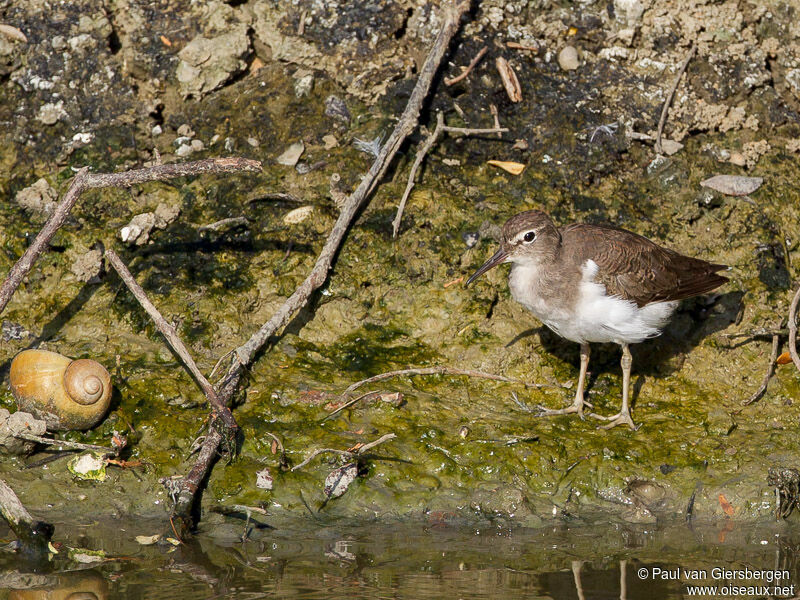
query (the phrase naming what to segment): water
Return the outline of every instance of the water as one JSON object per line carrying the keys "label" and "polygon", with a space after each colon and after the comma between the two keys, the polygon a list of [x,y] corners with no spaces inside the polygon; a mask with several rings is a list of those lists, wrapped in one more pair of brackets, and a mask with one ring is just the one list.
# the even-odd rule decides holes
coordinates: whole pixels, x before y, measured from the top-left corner
{"label": "water", "polygon": [[[229,519],[201,534],[191,543],[179,546],[139,546],[123,526],[112,531],[97,527],[69,533],[70,542],[104,549],[114,560],[80,569],[62,562],[60,571],[36,574],[26,570],[10,555],[3,558],[0,598],[99,600],[114,598],[235,599],[278,598],[319,599],[465,599],[546,598],[571,600],[634,599],[674,599],[690,597],[690,585],[718,586],[716,592],[706,589],[703,598],[796,598],[800,581],[800,527],[785,523],[743,525],[730,521],[689,527],[683,524],[655,527],[602,523],[562,524],[532,531],[494,524],[474,525],[453,524],[446,515],[435,515],[426,523],[339,525],[308,522],[278,529],[251,529],[248,542],[236,541],[243,531],[243,523]],[[705,581],[692,581],[690,576],[705,576]]]}

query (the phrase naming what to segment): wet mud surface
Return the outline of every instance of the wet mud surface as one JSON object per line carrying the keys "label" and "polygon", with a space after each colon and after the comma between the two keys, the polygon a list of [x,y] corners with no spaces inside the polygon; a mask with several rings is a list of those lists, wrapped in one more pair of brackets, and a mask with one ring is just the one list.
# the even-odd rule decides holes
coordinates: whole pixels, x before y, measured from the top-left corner
{"label": "wet mud surface", "polygon": [[[492,104],[507,135],[442,140],[425,160],[396,240],[390,226],[422,133],[414,134],[348,235],[326,284],[253,365],[234,412],[245,436],[239,458],[215,468],[203,497],[204,511],[238,505],[261,506],[275,518],[426,519],[438,514],[532,526],[600,511],[617,522],[649,523],[686,517],[768,521],[777,509],[767,470],[798,467],[798,377],[791,365],[779,367],[763,400],[743,408],[766,371],[771,340],[732,337],[784,324],[800,258],[796,177],[800,163],[800,29],[792,3],[598,2],[564,8],[543,3],[477,2],[443,66],[421,123],[432,129],[441,110],[450,126],[492,127]],[[40,465],[45,453],[2,459],[2,475],[32,512],[45,516],[52,505],[90,506],[102,515],[165,517],[170,497],[159,479],[184,473],[207,411],[202,396],[116,275],[92,270],[95,243],[117,249],[154,302],[180,332],[204,373],[266,321],[309,272],[346,194],[354,189],[373,159],[353,142],[386,138],[404,105],[440,20],[437,3],[367,0],[334,10],[316,1],[213,3],[84,0],[61,5],[47,21],[22,2],[0,2],[0,21],[25,31],[26,44],[0,35],[0,267],[6,273],[43,223],[77,166],[110,172],[163,161],[239,155],[264,161],[263,174],[183,180],[87,193],[3,314],[3,375],[16,352],[34,346],[105,363],[116,385],[110,415],[93,432],[61,434],[68,439],[102,444],[121,431],[131,440],[127,458],[145,463],[136,469],[109,468],[105,482],[75,481],[62,459]],[[538,419],[515,402],[559,408],[571,401],[578,372],[578,346],[554,336],[510,298],[503,267],[466,290],[461,282],[495,251],[501,224],[514,213],[531,208],[547,210],[559,224],[576,221],[619,225],[685,253],[731,265],[730,281],[715,294],[684,302],[660,338],[633,347],[633,415],[641,429],[600,431],[595,421],[565,417]],[[280,438],[294,466],[321,447],[345,450],[392,432],[398,437],[374,449],[347,493],[326,502],[324,479],[347,461],[325,453],[298,471],[283,472],[270,433]],[[449,375],[399,377],[360,389],[382,391],[323,422],[348,384],[386,371],[439,365],[486,371],[542,385],[536,388]],[[618,347],[595,346],[592,354],[589,400],[602,415],[617,412],[621,391]],[[663,136],[684,146],[673,155],[656,159],[651,142],[632,139],[631,131],[654,136],[664,100],[692,43],[698,49],[678,87]],[[764,185],[747,199],[702,189],[698,182],[718,173],[764,177]],[[511,103],[494,65],[499,55],[506,58],[519,79],[523,101]],[[143,238],[120,233],[140,214],[159,215]],[[490,50],[469,76],[449,88],[441,79],[459,74],[485,44]],[[487,165],[487,159],[524,163],[518,177]],[[256,473],[266,467],[274,478],[271,491],[256,487]],[[277,159],[301,140],[304,151],[288,165]],[[558,59],[566,45],[576,49],[577,64]],[[5,387],[0,402],[13,411],[14,400]]]}

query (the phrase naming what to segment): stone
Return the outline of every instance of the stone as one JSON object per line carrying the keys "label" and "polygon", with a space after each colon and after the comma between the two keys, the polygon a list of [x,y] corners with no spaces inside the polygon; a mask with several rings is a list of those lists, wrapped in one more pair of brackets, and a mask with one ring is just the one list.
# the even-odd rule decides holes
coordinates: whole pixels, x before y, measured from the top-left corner
{"label": "stone", "polygon": [[565,71],[578,69],[580,63],[577,49],[572,46],[565,46],[559,53],[557,58],[559,66]]}

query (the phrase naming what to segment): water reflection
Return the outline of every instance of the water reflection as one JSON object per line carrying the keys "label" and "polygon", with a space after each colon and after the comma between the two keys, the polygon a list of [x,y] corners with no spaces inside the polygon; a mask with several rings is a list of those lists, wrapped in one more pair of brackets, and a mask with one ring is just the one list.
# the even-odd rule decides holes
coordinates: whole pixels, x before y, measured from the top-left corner
{"label": "water reflection", "polygon": [[[748,597],[792,598],[798,595],[800,531],[784,523],[745,526],[722,523],[690,528],[678,525],[659,529],[617,524],[565,525],[534,531],[495,525],[473,526],[405,524],[401,525],[319,525],[308,522],[282,528],[251,532],[248,542],[241,542],[241,524],[228,520],[200,535],[195,542],[181,546],[145,547],[132,542],[134,536],[82,535],[80,540],[91,547],[102,548],[116,559],[78,572],[27,573],[9,557],[4,557],[0,598],[17,599],[194,598],[321,598],[418,598],[550,598],[556,600],[676,599],[688,597],[691,584],[718,586],[716,597],[724,596],[723,586],[751,587]],[[768,582],[766,572],[786,572],[788,579]],[[729,570],[726,577],[711,576],[719,568]],[[704,572],[705,580],[691,579]]]}

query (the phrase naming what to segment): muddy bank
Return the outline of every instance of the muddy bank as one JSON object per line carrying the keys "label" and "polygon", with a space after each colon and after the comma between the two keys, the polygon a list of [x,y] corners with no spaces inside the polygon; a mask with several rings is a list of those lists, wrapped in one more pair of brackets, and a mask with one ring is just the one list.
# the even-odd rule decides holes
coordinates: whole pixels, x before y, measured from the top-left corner
{"label": "muddy bank", "polygon": [[[202,506],[252,505],[295,516],[319,510],[332,518],[430,518],[431,514],[498,517],[532,527],[555,518],[605,511],[621,521],[648,522],[692,513],[699,518],[771,519],[775,506],[767,469],[797,466],[797,374],[781,366],[762,401],[744,409],[740,403],[759,386],[769,354],[769,339],[741,340],[730,335],[777,326],[786,316],[798,258],[798,70],[800,38],[792,5],[778,2],[756,9],[736,4],[601,2],[566,9],[540,4],[481,2],[466,22],[440,75],[454,77],[486,45],[489,52],[468,77],[451,87],[438,82],[422,121],[431,128],[441,110],[450,125],[491,128],[493,104],[506,136],[443,140],[427,158],[395,241],[390,226],[416,148],[409,144],[349,234],[327,283],[254,365],[235,412],[245,436],[239,459],[214,470]],[[175,324],[205,372],[262,324],[307,275],[346,194],[354,188],[373,160],[361,143],[385,137],[404,106],[418,67],[440,22],[435,3],[363,1],[335,11],[316,2],[165,3],[158,7],[143,2],[73,2],[44,23],[22,2],[0,7],[0,20],[25,32],[27,43],[0,36],[0,196],[0,271],[6,272],[44,221],[49,204],[80,165],[110,171],[153,162],[235,154],[264,161],[262,175],[187,180],[86,194],[4,314],[4,367],[19,350],[34,346],[102,361],[117,386],[109,417],[90,434],[65,434],[70,439],[101,443],[120,430],[131,440],[129,458],[146,464],[131,471],[109,467],[106,482],[75,482],[62,460],[24,470],[43,455],[2,460],[3,475],[33,512],[65,502],[107,514],[164,516],[170,499],[159,479],[184,473],[206,412],[202,397],[116,276],[85,271],[86,257],[97,241],[118,250],[164,315]],[[575,220],[620,225],[695,256],[731,265],[730,282],[713,296],[684,302],[662,337],[634,347],[634,417],[641,429],[598,431],[595,422],[568,418],[536,419],[511,399],[558,408],[570,401],[577,376],[578,346],[557,338],[511,300],[501,268],[467,291],[459,282],[494,252],[500,223],[528,207],[547,210],[559,224]],[[373,397],[323,422],[349,383],[386,371],[436,365],[478,369],[542,384],[540,390],[455,376],[417,376],[388,380],[371,387],[405,403]],[[282,472],[268,432],[278,436],[295,466],[319,448],[347,449],[393,432],[397,438],[376,448],[360,476],[342,497],[325,502],[324,479],[343,462],[327,453],[296,472]],[[620,395],[619,350],[611,346],[594,348],[589,399],[602,415],[616,412]],[[649,143],[633,140],[631,131],[654,136],[663,101],[692,43],[698,48],[679,87],[663,135],[684,148],[657,160]],[[764,177],[752,200],[721,196],[698,186],[716,172]],[[522,101],[510,102],[494,63],[499,55],[506,58],[519,79]],[[526,169],[517,177],[486,164],[490,159],[520,162]],[[147,236],[131,235],[133,218],[153,214]],[[256,472],[268,467],[273,489],[257,488]],[[43,178],[38,196],[19,194]],[[10,391],[2,392],[3,407],[14,408]]]}

